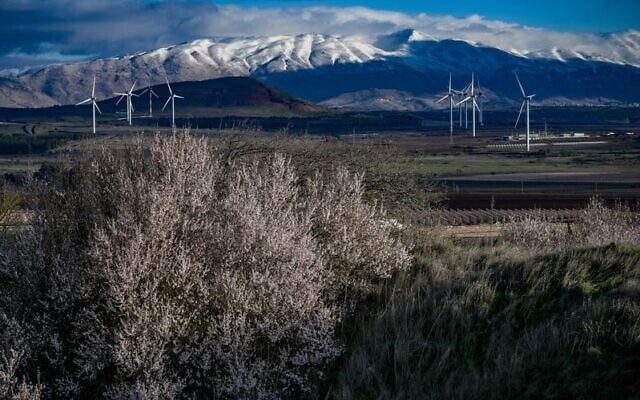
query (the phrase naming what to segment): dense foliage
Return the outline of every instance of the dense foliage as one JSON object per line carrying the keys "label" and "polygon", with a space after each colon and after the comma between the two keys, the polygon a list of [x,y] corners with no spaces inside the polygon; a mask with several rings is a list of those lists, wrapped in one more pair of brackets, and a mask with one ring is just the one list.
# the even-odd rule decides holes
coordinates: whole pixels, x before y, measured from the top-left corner
{"label": "dense foliage", "polygon": [[141,142],[123,152],[102,151],[49,182],[33,186],[30,226],[11,243],[3,243],[0,298],[0,397],[93,398],[279,398],[312,391],[321,376],[322,367],[341,353],[342,347],[335,337],[336,324],[375,283],[408,266],[409,256],[393,235],[380,209],[362,202],[362,178],[341,169],[327,176],[318,175],[306,180],[300,180],[286,158],[280,155],[229,160],[200,140],[185,133],[166,137],[157,136],[148,153]]}

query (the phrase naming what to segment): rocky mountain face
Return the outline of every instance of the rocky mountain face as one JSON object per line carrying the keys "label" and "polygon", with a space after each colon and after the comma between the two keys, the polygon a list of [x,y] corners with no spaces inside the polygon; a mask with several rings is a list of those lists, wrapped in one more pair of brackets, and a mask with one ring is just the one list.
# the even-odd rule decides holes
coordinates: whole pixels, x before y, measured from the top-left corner
{"label": "rocky mountain face", "polygon": [[204,39],[129,56],[53,66],[26,72],[18,76],[0,79],[0,107],[40,107],[74,103],[87,97],[94,74],[98,77],[97,94],[98,98],[111,98],[114,92],[123,91],[136,80],[138,87],[163,83],[166,75],[171,82],[195,81],[234,76],[251,76],[297,96],[332,107],[354,109],[424,110],[442,106],[433,104],[436,97],[446,90],[449,72],[453,74],[455,88],[461,89],[469,82],[472,71],[477,75],[489,108],[519,103],[519,92],[512,74],[518,72],[528,92],[537,93],[536,102],[548,105],[596,105],[640,103],[640,92],[636,89],[640,78],[640,34],[634,31],[607,35],[608,46],[589,52],[555,48],[524,52],[494,48],[462,40],[437,40],[416,30],[406,30],[372,39],[311,34],[288,36]]}

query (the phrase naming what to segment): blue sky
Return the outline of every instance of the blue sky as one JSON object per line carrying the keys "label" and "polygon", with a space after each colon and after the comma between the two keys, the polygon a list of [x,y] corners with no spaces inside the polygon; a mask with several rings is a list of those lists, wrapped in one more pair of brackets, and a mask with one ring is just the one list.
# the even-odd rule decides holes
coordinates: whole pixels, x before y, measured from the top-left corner
{"label": "blue sky", "polygon": [[487,18],[547,28],[577,31],[598,31],[603,32],[630,29],[640,29],[640,0],[532,0],[528,1],[516,0],[464,0],[450,1],[416,0],[412,1],[392,0],[359,1],[347,0],[326,0],[322,1],[304,0],[223,0],[216,3],[238,4],[246,6],[271,7],[310,6],[316,5],[333,6],[362,6],[378,9],[392,10],[413,13],[423,12],[433,14],[463,17],[472,14],[479,14]]}
{"label": "blue sky", "polygon": [[[597,53],[611,53],[611,42],[599,33],[632,29],[640,30],[640,0],[528,0],[457,0],[451,1],[359,0],[165,0],[0,0],[0,76],[43,65],[130,54],[207,37],[291,35],[305,33],[366,37],[372,42],[375,38],[405,29],[417,29],[436,39],[464,39],[500,48],[528,52],[557,47],[567,49],[578,48]],[[634,32],[632,40],[640,40]]]}

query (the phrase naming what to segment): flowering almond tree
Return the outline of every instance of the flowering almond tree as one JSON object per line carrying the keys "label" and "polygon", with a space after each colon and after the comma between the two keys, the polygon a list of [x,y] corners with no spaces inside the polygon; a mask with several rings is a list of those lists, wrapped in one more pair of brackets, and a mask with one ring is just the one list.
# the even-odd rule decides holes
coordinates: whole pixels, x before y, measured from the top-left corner
{"label": "flowering almond tree", "polygon": [[380,209],[363,202],[362,177],[343,170],[301,181],[285,156],[276,154],[243,159],[226,169],[223,158],[203,140],[184,132],[167,137],[157,136],[148,150],[140,142],[123,152],[104,150],[69,171],[65,171],[51,184],[34,186],[32,227],[3,251],[0,291],[7,294],[0,303],[4,323],[0,325],[0,334],[7,337],[0,362],[0,393],[22,393],[26,396],[158,399],[163,398],[280,398],[311,391],[321,377],[322,368],[342,351],[335,337],[336,325],[364,290],[409,264],[407,252],[395,238]]}

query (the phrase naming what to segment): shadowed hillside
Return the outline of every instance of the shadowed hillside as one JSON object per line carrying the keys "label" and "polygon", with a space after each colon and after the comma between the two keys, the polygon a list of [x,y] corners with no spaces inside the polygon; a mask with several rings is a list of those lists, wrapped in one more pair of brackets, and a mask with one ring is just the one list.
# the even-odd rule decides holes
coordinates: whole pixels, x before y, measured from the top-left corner
{"label": "shadowed hillside", "polygon": [[[323,111],[322,107],[313,104],[299,99],[251,78],[237,77],[230,77],[203,81],[181,82],[171,84],[173,91],[185,99],[176,99],[176,110],[182,115],[196,111],[200,114],[206,114],[207,110],[231,109],[249,111],[253,109],[269,109],[275,111],[302,113]],[[90,107],[70,105],[41,108],[0,108],[0,119],[17,120],[27,118],[55,118],[90,115]],[[149,106],[148,92],[143,94],[146,88],[138,84],[134,92],[139,97],[134,97],[133,102],[135,114],[141,115],[148,114]],[[110,114],[118,112],[125,112],[127,103],[123,100],[117,105],[118,96],[97,102],[103,114]],[[151,87],[158,96],[153,98],[153,106],[154,114],[159,113],[169,95],[166,83]],[[85,97],[89,97],[91,88],[89,84],[86,89]],[[164,116],[170,113],[170,107],[166,108]],[[129,87],[122,87],[121,91],[126,91]]]}

